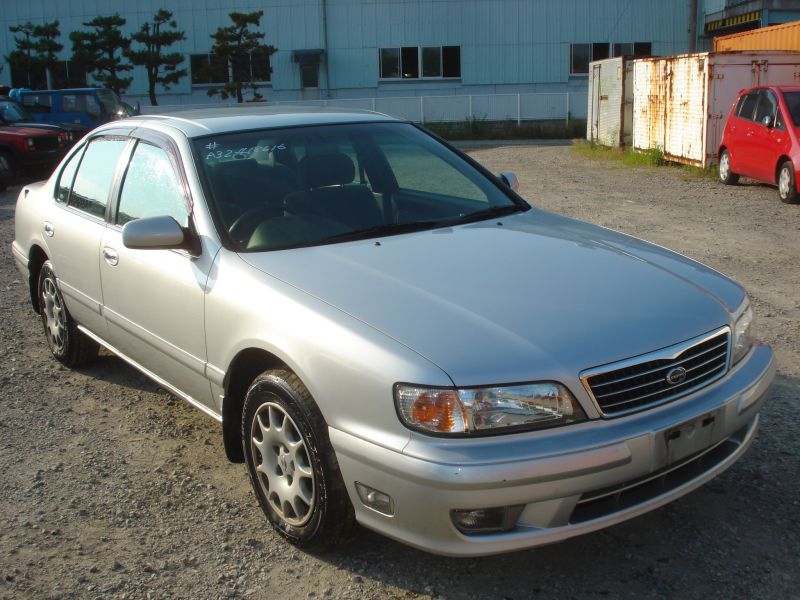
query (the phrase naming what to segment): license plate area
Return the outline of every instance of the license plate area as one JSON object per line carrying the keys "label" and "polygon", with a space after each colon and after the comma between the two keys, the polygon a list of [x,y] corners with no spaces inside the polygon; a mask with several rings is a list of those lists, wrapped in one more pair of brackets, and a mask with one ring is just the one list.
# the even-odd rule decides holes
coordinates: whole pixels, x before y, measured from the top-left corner
{"label": "license plate area", "polygon": [[715,432],[718,425],[718,415],[716,411],[691,420],[669,429],[664,432],[667,454],[667,464],[670,465],[711,446],[716,440]]}

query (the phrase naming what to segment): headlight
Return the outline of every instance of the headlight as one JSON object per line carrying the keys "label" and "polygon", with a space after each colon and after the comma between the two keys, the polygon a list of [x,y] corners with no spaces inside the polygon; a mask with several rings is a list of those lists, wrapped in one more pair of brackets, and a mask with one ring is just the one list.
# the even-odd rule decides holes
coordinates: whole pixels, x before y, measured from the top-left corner
{"label": "headlight", "polygon": [[431,388],[406,384],[396,384],[394,392],[398,414],[403,422],[411,428],[430,433],[456,435],[475,435],[536,429],[579,422],[586,419],[586,415],[576,400],[566,388],[558,383],[545,382],[503,387],[489,387],[458,389],[454,388]]}
{"label": "headlight", "polygon": [[25,138],[25,148],[29,150],[33,150],[35,146],[35,142],[33,138]]}
{"label": "headlight", "polygon": [[732,364],[736,363],[744,357],[751,348],[753,341],[751,330],[751,326],[754,316],[751,306],[748,303],[747,307],[742,313],[735,324],[733,336]]}

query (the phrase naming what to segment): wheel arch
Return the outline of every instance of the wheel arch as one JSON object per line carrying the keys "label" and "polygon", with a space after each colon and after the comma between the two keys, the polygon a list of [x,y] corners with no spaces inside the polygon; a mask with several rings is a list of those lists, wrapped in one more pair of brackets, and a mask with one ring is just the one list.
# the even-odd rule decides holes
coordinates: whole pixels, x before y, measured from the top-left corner
{"label": "wheel arch", "polygon": [[285,361],[276,355],[262,348],[250,347],[238,352],[231,362],[225,374],[223,382],[224,394],[222,410],[223,441],[227,458],[232,462],[245,462],[241,443],[241,417],[246,393],[253,380],[260,374],[267,370],[279,368],[283,368],[294,371]]}
{"label": "wheel arch", "polygon": [[33,244],[29,253],[29,261],[28,265],[29,275],[29,289],[30,297],[33,309],[38,315],[39,312],[38,281],[42,266],[48,260],[48,256],[43,248],[37,244]]}

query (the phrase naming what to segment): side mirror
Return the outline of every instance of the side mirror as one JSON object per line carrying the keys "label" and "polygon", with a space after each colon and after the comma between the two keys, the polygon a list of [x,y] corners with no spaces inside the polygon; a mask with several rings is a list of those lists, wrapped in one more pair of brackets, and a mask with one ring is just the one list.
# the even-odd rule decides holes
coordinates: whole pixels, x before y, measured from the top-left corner
{"label": "side mirror", "polygon": [[770,115],[764,116],[761,122],[762,124],[763,125],[768,128],[772,128],[773,126],[773,117]]}
{"label": "side mirror", "polygon": [[499,175],[500,180],[508,187],[515,192],[518,192],[519,188],[519,180],[513,172],[501,172]]}
{"label": "side mirror", "polygon": [[195,240],[170,216],[158,216],[134,220],[125,224],[122,229],[122,240],[125,247],[133,249],[184,249],[194,254],[199,254],[199,247]]}

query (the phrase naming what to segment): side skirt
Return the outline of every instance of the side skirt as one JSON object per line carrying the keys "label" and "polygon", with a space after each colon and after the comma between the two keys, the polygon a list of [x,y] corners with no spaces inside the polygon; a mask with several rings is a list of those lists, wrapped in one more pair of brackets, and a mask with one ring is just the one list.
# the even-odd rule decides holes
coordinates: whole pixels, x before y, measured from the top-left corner
{"label": "side skirt", "polygon": [[92,332],[81,325],[77,325],[78,329],[87,336],[101,345],[155,382],[169,391],[173,394],[183,399],[196,408],[220,422],[222,422],[222,416],[182,391],[175,387],[147,369],[129,357],[119,351],[113,346]]}

